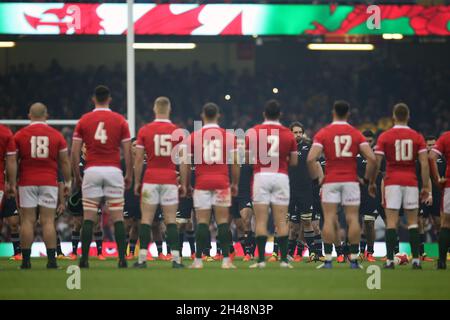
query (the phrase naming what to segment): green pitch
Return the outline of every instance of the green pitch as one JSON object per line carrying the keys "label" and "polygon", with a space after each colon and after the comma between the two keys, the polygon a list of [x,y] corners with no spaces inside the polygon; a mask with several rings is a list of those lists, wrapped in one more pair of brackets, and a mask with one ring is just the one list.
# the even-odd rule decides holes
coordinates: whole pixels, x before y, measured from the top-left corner
{"label": "green pitch", "polygon": [[[173,270],[168,262],[148,262],[148,269],[117,269],[115,260],[99,261],[93,258],[90,262],[90,270],[81,270],[81,290],[68,290],[65,283],[70,275],[66,273],[67,267],[77,262],[59,259],[60,270],[49,270],[45,269],[46,259],[32,259],[33,270],[18,270],[19,262],[10,261],[5,259],[0,260],[0,299],[185,299],[254,299],[259,300],[270,299],[431,299],[450,299],[450,270],[436,271],[433,263],[424,263],[424,270],[420,271],[411,270],[411,265],[400,266],[395,270],[381,270],[381,290],[369,290],[366,283],[370,275],[365,270],[350,270],[348,264],[340,265],[335,263],[332,270],[316,270],[317,263],[293,263],[295,269],[287,270],[279,268],[278,263],[267,263],[267,268],[263,270],[250,270],[247,263],[236,261],[237,270],[221,270],[219,262],[205,263],[204,270]],[[192,263],[186,259],[186,265]]]}

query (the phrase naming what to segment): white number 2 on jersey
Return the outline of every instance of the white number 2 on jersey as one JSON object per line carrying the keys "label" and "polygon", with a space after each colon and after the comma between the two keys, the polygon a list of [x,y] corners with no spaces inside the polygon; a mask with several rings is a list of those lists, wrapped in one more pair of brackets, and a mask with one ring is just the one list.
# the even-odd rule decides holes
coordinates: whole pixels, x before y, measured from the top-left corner
{"label": "white number 2 on jersey", "polygon": [[352,137],[349,135],[344,135],[342,136],[336,136],[334,139],[336,155],[337,158],[346,157],[351,157],[354,155],[353,154],[350,150],[352,143]]}
{"label": "white number 2 on jersey", "polygon": [[105,123],[103,122],[99,122],[95,134],[95,140],[97,140],[101,142],[101,144],[106,144],[107,140],[108,139],[106,130],[104,127]]}
{"label": "white number 2 on jersey", "polygon": [[413,142],[410,138],[406,140],[396,140],[395,142],[396,156],[396,161],[409,161],[413,160]]}
{"label": "white number 2 on jersey", "polygon": [[270,147],[268,151],[268,156],[271,157],[279,157],[279,136],[277,135],[269,135],[267,138],[268,144],[270,144]]}
{"label": "white number 2 on jersey", "polygon": [[163,134],[165,135],[155,135],[154,138],[154,152],[156,156],[170,156],[172,150],[171,135],[167,134]]}
{"label": "white number 2 on jersey", "polygon": [[30,141],[31,145],[31,157],[34,158],[48,158],[49,154],[49,137],[47,136],[32,136]]}

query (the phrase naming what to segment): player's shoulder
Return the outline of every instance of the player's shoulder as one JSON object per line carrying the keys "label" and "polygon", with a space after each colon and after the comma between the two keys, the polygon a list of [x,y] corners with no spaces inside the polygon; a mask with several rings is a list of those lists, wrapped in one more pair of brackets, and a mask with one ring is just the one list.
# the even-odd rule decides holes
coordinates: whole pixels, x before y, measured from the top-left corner
{"label": "player's shoulder", "polygon": [[444,140],[448,142],[450,142],[450,131],[447,131],[443,133],[442,134],[439,138],[438,140]]}
{"label": "player's shoulder", "polygon": [[0,124],[0,132],[2,136],[11,136],[12,134],[12,132],[9,127],[8,127],[4,125]]}

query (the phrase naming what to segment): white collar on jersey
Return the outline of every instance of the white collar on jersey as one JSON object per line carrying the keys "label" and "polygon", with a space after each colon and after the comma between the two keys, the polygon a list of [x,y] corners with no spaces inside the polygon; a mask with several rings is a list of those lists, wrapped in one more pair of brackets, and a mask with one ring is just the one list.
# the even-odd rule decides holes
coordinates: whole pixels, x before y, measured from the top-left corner
{"label": "white collar on jersey", "polygon": [[39,124],[43,124],[47,125],[48,124],[44,121],[33,121],[29,124],[32,125]]}
{"label": "white collar on jersey", "polygon": [[97,111],[111,111],[111,109],[106,107],[102,107],[100,108],[94,108],[93,112],[94,110],[94,112]]}
{"label": "white collar on jersey", "polygon": [[394,125],[393,129],[394,128],[398,128],[409,129],[410,127],[406,125]]}
{"label": "white collar on jersey", "polygon": [[350,124],[346,121],[333,121],[332,124],[343,125],[348,125]]}
{"label": "white collar on jersey", "polygon": [[272,121],[268,120],[270,121],[265,121],[261,124],[266,125],[277,125],[281,126],[281,123],[278,121]]}
{"label": "white collar on jersey", "polygon": [[217,124],[210,123],[212,124],[206,124],[201,128],[219,128],[219,125]]}
{"label": "white collar on jersey", "polygon": [[153,123],[154,122],[162,122],[171,123],[171,120],[167,119],[154,119]]}

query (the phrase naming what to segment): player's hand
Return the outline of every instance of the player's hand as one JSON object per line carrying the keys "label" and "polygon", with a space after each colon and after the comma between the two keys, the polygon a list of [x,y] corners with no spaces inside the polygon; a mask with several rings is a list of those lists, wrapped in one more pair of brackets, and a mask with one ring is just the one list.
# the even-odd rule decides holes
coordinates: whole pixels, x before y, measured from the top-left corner
{"label": "player's hand", "polygon": [[431,192],[430,192],[429,188],[425,187],[423,187],[420,193],[420,199],[422,203],[426,203],[426,202],[429,198],[431,196]]}
{"label": "player's hand", "polygon": [[187,187],[184,185],[180,185],[179,188],[179,195],[181,198],[185,198],[187,194]]}
{"label": "player's hand", "polygon": [[361,186],[364,186],[365,184],[364,179],[363,179],[360,177],[358,177],[358,181]]}
{"label": "player's hand", "polygon": [[66,208],[66,206],[64,202],[63,202],[59,204],[56,211],[57,215],[57,217],[61,216],[64,212]]}
{"label": "player's hand", "polygon": [[132,177],[127,175],[124,178],[125,189],[128,190],[131,188],[132,182]]}
{"label": "player's hand", "polygon": [[374,183],[370,183],[372,184],[369,184],[368,188],[368,192],[369,196],[373,197],[371,198],[376,198],[377,188],[376,184]]}
{"label": "player's hand", "polygon": [[140,196],[141,192],[141,183],[135,183],[134,188],[134,192],[135,196]]}
{"label": "player's hand", "polygon": [[231,193],[232,197],[234,197],[238,196],[238,185],[236,184],[231,184],[230,190],[231,188]]}
{"label": "player's hand", "polygon": [[444,190],[447,183],[447,179],[445,177],[441,177],[438,182],[439,186],[442,192],[443,189]]}
{"label": "player's hand", "polygon": [[427,206],[432,206],[433,204],[433,198],[431,192],[428,197],[428,199],[423,203]]}

